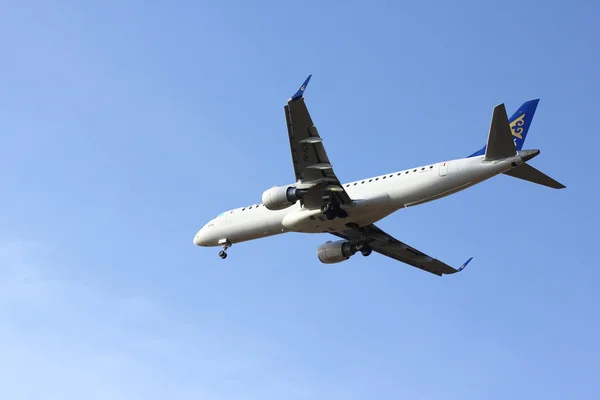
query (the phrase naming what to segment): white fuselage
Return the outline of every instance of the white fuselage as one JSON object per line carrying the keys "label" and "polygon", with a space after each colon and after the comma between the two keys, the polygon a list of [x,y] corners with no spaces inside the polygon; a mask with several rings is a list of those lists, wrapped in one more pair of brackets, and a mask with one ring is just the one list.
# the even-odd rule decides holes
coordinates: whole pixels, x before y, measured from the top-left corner
{"label": "white fuselage", "polygon": [[304,209],[298,202],[283,210],[271,211],[262,204],[257,204],[224,212],[204,226],[195,236],[194,243],[199,246],[223,246],[288,232],[325,233],[345,230],[348,223],[364,226],[374,223],[400,209],[432,201],[460,191],[508,170],[523,163],[520,155],[496,161],[484,161],[484,156],[479,156],[437,163],[343,184],[344,188],[355,204],[344,207],[348,214],[347,218],[327,219],[320,209]]}

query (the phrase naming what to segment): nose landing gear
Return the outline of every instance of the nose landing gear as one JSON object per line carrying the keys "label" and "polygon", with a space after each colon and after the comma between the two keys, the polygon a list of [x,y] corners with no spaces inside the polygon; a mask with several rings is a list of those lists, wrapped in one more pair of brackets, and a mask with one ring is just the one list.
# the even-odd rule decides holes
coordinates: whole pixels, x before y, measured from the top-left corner
{"label": "nose landing gear", "polygon": [[227,258],[227,249],[233,245],[226,240],[222,241],[221,241],[218,243],[223,245],[223,250],[222,250],[218,253],[220,258],[223,259]]}

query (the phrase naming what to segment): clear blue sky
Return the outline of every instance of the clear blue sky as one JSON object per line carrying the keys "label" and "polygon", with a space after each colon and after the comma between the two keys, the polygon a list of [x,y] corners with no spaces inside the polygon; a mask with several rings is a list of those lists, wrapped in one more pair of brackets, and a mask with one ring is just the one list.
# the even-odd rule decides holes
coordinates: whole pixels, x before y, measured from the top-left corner
{"label": "clear blue sky", "polygon": [[[396,2],[101,1],[3,2],[0,18],[0,339],[0,399],[400,399],[599,399],[600,344],[598,237],[598,122],[600,7],[595,1],[472,1]],[[217,256],[218,249],[197,248],[191,243],[196,230],[223,210],[258,202],[267,187],[294,182],[282,106],[311,72],[306,100],[339,177],[346,181],[470,154],[485,143],[493,106],[504,101],[510,114],[525,100],[541,98],[525,147],[542,149],[532,164],[568,186],[559,192],[503,176],[440,201],[401,211],[379,224],[400,239],[454,265],[475,257],[463,274],[439,278],[376,254],[337,265],[319,264],[315,248],[331,236],[289,234],[234,246],[225,262]]]}

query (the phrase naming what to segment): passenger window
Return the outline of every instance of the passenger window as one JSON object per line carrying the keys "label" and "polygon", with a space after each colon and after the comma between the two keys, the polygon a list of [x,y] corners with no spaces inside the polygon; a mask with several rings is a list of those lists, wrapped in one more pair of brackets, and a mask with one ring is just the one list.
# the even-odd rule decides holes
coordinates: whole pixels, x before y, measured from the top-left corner
{"label": "passenger window", "polygon": [[376,181],[380,178],[376,178],[375,181]]}
{"label": "passenger window", "polygon": [[418,169],[414,169],[413,172],[416,172],[417,170]]}
{"label": "passenger window", "polygon": [[424,166],[421,170],[425,170]]}
{"label": "passenger window", "polygon": [[406,171],[405,174],[408,174],[409,172],[410,171]]}
{"label": "passenger window", "polygon": [[355,186],[358,184],[355,182],[354,185]]}
{"label": "passenger window", "polygon": [[361,184],[364,184],[365,182],[366,181],[362,181]]}
{"label": "passenger window", "polygon": [[434,165],[430,166],[430,169],[434,168],[433,167],[433,166]]}
{"label": "passenger window", "polygon": [[386,176],[383,176],[382,179],[386,179]]}
{"label": "passenger window", "polygon": [[372,182],[373,179],[370,179],[369,182]]}

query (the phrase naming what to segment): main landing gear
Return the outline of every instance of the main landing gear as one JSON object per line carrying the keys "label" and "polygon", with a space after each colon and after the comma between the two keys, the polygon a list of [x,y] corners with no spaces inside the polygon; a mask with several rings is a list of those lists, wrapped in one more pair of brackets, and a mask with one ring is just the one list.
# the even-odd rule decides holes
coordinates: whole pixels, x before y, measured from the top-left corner
{"label": "main landing gear", "polygon": [[360,251],[362,255],[366,257],[370,255],[372,252],[372,248],[364,241],[362,241],[356,244],[357,251]]}
{"label": "main landing gear", "polygon": [[355,244],[356,251],[360,251],[363,256],[368,256],[372,253],[372,249],[369,245],[368,240],[369,242],[369,237],[365,233],[365,229],[361,227],[355,223],[348,223],[345,225],[349,228],[358,230],[361,234],[361,240]]}
{"label": "main landing gear", "polygon": [[348,213],[339,206],[338,204],[334,203],[325,203],[321,208],[321,210],[326,216],[328,220],[332,220],[336,218],[346,218],[348,217]]}

